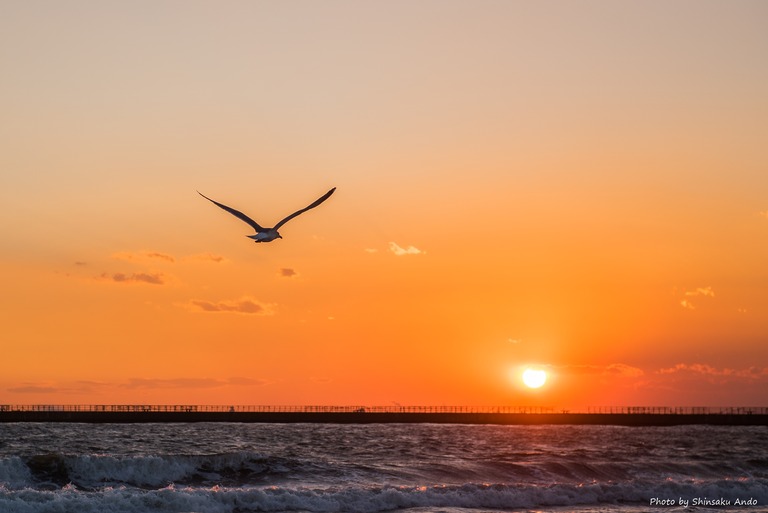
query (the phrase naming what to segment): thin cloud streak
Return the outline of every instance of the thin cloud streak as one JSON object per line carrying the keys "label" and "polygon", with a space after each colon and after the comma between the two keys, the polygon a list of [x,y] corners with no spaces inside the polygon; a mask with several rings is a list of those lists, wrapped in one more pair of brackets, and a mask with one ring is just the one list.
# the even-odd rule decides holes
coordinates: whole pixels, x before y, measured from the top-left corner
{"label": "thin cloud streak", "polygon": [[238,300],[228,300],[215,302],[206,300],[191,300],[187,305],[191,310],[199,312],[216,313],[232,313],[248,315],[258,315],[265,316],[274,315],[274,309],[275,305],[270,303],[262,303],[250,297],[245,297]]}
{"label": "thin cloud streak", "polygon": [[164,275],[160,273],[146,273],[140,272],[138,273],[132,273],[128,274],[124,273],[114,273],[112,274],[104,273],[99,277],[103,280],[110,281],[116,283],[144,283],[154,285],[163,285],[166,283],[166,279]]}
{"label": "thin cloud streak", "polygon": [[60,389],[52,386],[36,385],[28,384],[30,385],[23,385],[6,389],[8,392],[22,394],[54,393],[59,391]]}
{"label": "thin cloud streak", "polygon": [[606,365],[566,365],[554,367],[558,372],[566,374],[585,375],[592,375],[611,376],[631,378],[637,378],[646,374],[642,369],[621,363],[613,363]]}
{"label": "thin cloud streak", "polygon": [[262,386],[269,383],[267,380],[237,377],[225,379],[205,378],[173,378],[169,379],[149,378],[132,378],[127,383],[119,384],[118,387],[129,389],[201,389],[218,388],[228,386]]}
{"label": "thin cloud streak", "polygon": [[158,251],[147,250],[138,252],[128,252],[128,251],[112,253],[111,258],[119,260],[137,263],[158,262],[162,262],[174,264],[184,261],[198,261],[205,262],[222,263],[228,260],[223,256],[211,253],[202,253],[183,256],[179,257]]}
{"label": "thin cloud streak", "polygon": [[228,261],[224,256],[214,254],[210,253],[203,253],[199,254],[190,255],[184,258],[184,260],[193,261],[209,262],[218,263],[224,263]]}
{"label": "thin cloud streak", "polygon": [[97,381],[77,381],[73,383],[26,383],[7,388],[5,391],[16,394],[41,394],[76,393],[113,392],[118,389],[137,390],[162,389],[207,389],[231,386],[263,386],[271,384],[269,380],[263,379],[240,377],[231,377],[222,379],[210,378],[131,378],[126,381],[112,383]]}
{"label": "thin cloud streak", "polygon": [[141,252],[119,252],[111,255],[113,259],[128,261],[139,262],[150,260],[154,261],[159,260],[171,263],[176,263],[176,258],[168,254],[155,251],[143,251]]}

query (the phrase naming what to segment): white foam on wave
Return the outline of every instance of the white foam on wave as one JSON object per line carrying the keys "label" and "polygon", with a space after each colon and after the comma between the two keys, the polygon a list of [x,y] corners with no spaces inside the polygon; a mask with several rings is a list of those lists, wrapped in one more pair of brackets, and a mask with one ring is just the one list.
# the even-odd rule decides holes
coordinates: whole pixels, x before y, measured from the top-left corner
{"label": "white foam on wave", "polygon": [[220,513],[238,511],[270,512],[295,511],[322,513],[376,513],[390,510],[414,508],[444,508],[509,509],[634,503],[647,506],[651,497],[726,497],[732,499],[755,499],[762,508],[768,503],[768,486],[765,480],[722,480],[703,484],[685,483],[660,483],[643,485],[638,483],[610,483],[583,485],[530,486],[499,484],[469,484],[450,486],[292,488],[282,487],[219,487],[205,488],[169,486],[158,490],[142,490],[120,487],[87,492],[70,485],[56,491],[26,489],[18,490],[0,489],[0,511],[7,513],[37,513],[52,511],[87,513],[154,513],[173,512]]}
{"label": "white foam on wave", "polygon": [[4,458],[0,460],[0,486],[4,487],[17,488],[27,486],[31,481],[31,474],[29,469],[25,463],[18,457]]}

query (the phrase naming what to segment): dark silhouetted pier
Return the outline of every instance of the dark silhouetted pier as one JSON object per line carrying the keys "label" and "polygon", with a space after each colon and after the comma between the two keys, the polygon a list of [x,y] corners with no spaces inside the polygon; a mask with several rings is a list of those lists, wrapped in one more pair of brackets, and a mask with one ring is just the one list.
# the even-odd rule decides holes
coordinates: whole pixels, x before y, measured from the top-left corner
{"label": "dark silhouetted pier", "polygon": [[768,426],[768,407],[595,407],[580,411],[556,410],[552,408],[531,407],[411,406],[276,406],[177,405],[0,405],[0,422],[160,423],[218,422],[267,423],[332,423],[347,424],[392,423],[490,424],[511,425],[590,425],[665,426],[701,424],[710,425],[750,426]]}

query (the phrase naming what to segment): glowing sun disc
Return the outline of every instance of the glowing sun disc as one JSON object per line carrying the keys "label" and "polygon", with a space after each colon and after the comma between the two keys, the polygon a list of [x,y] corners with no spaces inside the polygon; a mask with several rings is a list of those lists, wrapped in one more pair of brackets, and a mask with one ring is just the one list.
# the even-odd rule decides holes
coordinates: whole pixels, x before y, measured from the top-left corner
{"label": "glowing sun disc", "polygon": [[527,369],[522,373],[522,378],[525,385],[530,388],[539,388],[545,384],[547,377],[546,372],[542,370]]}

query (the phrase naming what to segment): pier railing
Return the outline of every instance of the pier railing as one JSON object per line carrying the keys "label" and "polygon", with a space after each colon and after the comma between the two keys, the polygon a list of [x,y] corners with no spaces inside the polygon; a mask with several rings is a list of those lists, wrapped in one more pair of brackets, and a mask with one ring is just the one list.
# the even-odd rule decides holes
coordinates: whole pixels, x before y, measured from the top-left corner
{"label": "pier railing", "polygon": [[321,405],[312,406],[290,405],[160,405],[138,404],[85,405],[19,404],[0,404],[0,412],[14,411],[20,412],[200,412],[315,413],[453,413],[532,414],[566,414],[570,413],[606,414],[721,415],[733,415],[768,414],[768,407],[704,407],[594,406],[583,409],[568,409],[534,406],[400,406],[396,405],[382,406],[349,405],[343,406]]}
{"label": "pier railing", "polygon": [[768,414],[768,407],[659,407],[637,406],[632,407],[606,406],[599,406],[597,407],[589,407],[585,413],[614,414],[664,414],[668,415],[672,414],[701,415],[721,415],[725,414],[732,415]]}

